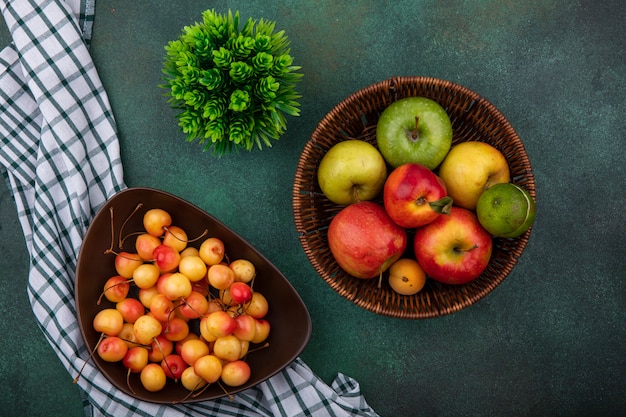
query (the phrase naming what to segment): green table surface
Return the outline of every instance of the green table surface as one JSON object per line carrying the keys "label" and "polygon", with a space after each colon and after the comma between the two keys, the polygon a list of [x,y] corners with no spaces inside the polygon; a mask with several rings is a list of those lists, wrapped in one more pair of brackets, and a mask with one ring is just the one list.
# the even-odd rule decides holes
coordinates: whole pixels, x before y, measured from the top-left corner
{"label": "green table surface", "polygon": [[[287,276],[303,298],[312,316],[313,334],[301,357],[327,383],[340,371],[358,380],[369,404],[383,416],[606,416],[626,413],[626,371],[625,174],[626,8],[622,0],[590,1],[543,0],[507,1],[248,1],[98,1],[91,52],[110,99],[118,126],[127,185],[149,186],[175,193],[213,214],[257,247]],[[491,101],[506,116],[525,143],[537,182],[538,214],[528,247],[510,276],[485,299],[455,314],[428,320],[391,319],[365,311],[339,296],[316,274],[299,245],[290,198],[299,155],[319,120],[339,101],[360,88],[395,75],[426,75],[461,83]],[[179,35],[183,26],[199,20],[201,11],[238,9],[243,17],[274,19],[290,38],[292,54],[305,75],[300,85],[302,116],[289,118],[287,134],[270,149],[217,158],[184,141],[159,85],[165,44]],[[3,415],[42,416],[77,416],[83,414],[80,393],[37,327],[26,296],[28,257],[10,193],[4,183],[0,185],[0,309],[4,313],[0,325],[0,401]],[[2,46],[10,40],[3,27]]]}

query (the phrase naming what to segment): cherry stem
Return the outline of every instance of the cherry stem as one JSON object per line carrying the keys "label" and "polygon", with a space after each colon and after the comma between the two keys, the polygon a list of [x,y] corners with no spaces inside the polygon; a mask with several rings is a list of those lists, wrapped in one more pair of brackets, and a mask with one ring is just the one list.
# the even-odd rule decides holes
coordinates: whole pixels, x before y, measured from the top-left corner
{"label": "cherry stem", "polygon": [[130,380],[131,370],[129,367],[127,374],[126,382],[128,387],[134,395],[136,394],[133,388]]}
{"label": "cherry stem", "polygon": [[[113,207],[110,207],[109,211],[110,213],[110,217],[111,235],[111,239],[110,246],[108,250],[108,252],[113,252],[114,242],[114,212]],[[106,250],[105,253],[107,252]]]}
{"label": "cherry stem", "polygon": [[269,342],[266,342],[262,345],[249,350],[248,351],[246,354],[246,356],[251,353],[265,348],[269,347]]}
{"label": "cherry stem", "polygon": [[[184,398],[180,402],[183,402],[189,398],[193,397],[195,398],[196,396],[201,394],[209,385],[208,383],[205,385],[202,391],[196,394],[195,395],[196,390],[200,387],[201,381],[196,384],[192,390],[188,392]],[[172,404],[178,404],[179,402],[180,401],[173,401]]]}
{"label": "cherry stem", "polygon": [[[180,308],[181,307],[183,302],[184,302],[184,298],[181,298],[181,303],[179,303],[172,309],[168,312],[167,322],[166,323],[166,327],[164,331],[163,332],[164,335],[168,333],[169,331],[170,321],[172,317],[172,316],[176,314],[176,309]],[[186,301],[185,304],[187,304]]]}
{"label": "cherry stem", "polygon": [[234,400],[234,396],[229,392],[226,389],[221,383],[221,382],[218,381],[218,384],[220,387],[229,398],[232,402]]}
{"label": "cherry stem", "polygon": [[123,238],[122,239],[123,230],[125,226],[130,219],[143,205],[143,203],[138,203],[134,210],[133,211],[125,220],[122,224],[120,228],[118,245],[119,245],[120,250],[123,246],[123,243],[127,236]]}
{"label": "cherry stem", "polygon": [[[195,398],[201,395],[211,384],[209,383],[207,383],[200,391],[194,394],[195,391],[192,391],[191,394],[193,394],[192,397]],[[197,386],[196,384],[196,388],[199,384],[199,382]],[[196,389],[195,387],[194,390]]]}
{"label": "cherry stem", "polygon": [[83,364],[83,365],[79,371],[78,375],[74,378],[73,383],[76,384],[80,378],[85,367],[88,362],[89,359],[91,359],[97,350],[98,347],[102,340],[104,339],[105,335],[104,333],[101,333],[99,339],[94,348],[90,353],[89,357],[88,358]]}
{"label": "cherry stem", "polygon": [[[178,308],[182,306],[183,304],[188,306],[192,311],[198,315],[198,317],[202,317],[204,315],[201,313],[190,304],[189,304],[185,298],[182,298],[180,299],[181,303],[177,306],[174,308]],[[169,328],[169,321],[168,322],[168,330]],[[172,313],[171,311],[170,314]],[[169,320],[169,316],[168,319]]]}
{"label": "cherry stem", "polygon": [[97,301],[97,305],[100,305],[102,300],[102,297],[105,296],[106,292],[111,289],[115,288],[117,286],[127,284],[133,281],[133,279],[129,279],[126,281],[120,282],[112,285],[108,287],[106,287],[100,295]]}
{"label": "cherry stem", "polygon": [[200,239],[208,234],[208,229],[205,229],[199,236],[195,238],[190,240],[189,239],[185,240],[175,234],[177,233],[171,231],[168,227],[164,226],[163,228],[165,231],[170,233],[173,237],[179,241],[188,243],[192,243]]}

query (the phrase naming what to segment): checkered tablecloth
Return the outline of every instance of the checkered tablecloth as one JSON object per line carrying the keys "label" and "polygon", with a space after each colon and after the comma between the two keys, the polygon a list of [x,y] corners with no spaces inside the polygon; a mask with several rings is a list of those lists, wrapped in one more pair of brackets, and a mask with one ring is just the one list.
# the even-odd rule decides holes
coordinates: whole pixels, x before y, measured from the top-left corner
{"label": "checkered tablecloth", "polygon": [[[83,237],[93,216],[108,198],[125,188],[116,127],[108,99],[88,50],[95,9],[93,0],[1,0],[0,10],[12,35],[13,43],[0,52],[0,170],[13,194],[30,258],[30,271],[27,291],[35,317],[44,335],[69,373],[68,381],[76,377],[89,355],[78,328],[74,298],[74,280],[76,263]],[[299,357],[283,371],[261,384],[236,395],[233,402],[227,398],[209,402],[166,406],[140,401],[119,391],[88,360],[78,384],[83,395],[86,415],[136,416],[215,416],[373,416],[377,415],[367,404],[356,381],[340,373],[330,386],[319,379]]]}

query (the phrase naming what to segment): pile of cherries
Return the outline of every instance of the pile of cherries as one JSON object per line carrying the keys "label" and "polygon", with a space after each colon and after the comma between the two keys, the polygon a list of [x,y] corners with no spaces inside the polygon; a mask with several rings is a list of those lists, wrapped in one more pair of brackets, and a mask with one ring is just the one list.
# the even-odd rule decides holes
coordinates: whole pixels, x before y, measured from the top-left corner
{"label": "pile of cherries", "polygon": [[265,317],[268,311],[268,301],[260,292],[252,290],[257,268],[247,259],[228,260],[223,240],[216,237],[201,237],[196,239],[200,244],[196,247],[191,245],[185,230],[173,224],[171,215],[163,209],[155,208],[146,211],[143,217],[143,229],[136,237],[134,252],[126,251],[115,253],[115,276],[110,277],[103,286],[102,296],[116,305],[98,311],[93,320],[93,327],[101,336],[95,351],[106,362],[119,362],[128,369],[127,381],[132,392],[130,374],[139,374],[142,387],[151,392],[161,391],[170,379],[179,382],[195,396],[212,383],[234,387],[244,385],[250,379],[251,369],[245,358],[252,348],[266,348],[271,325]]}

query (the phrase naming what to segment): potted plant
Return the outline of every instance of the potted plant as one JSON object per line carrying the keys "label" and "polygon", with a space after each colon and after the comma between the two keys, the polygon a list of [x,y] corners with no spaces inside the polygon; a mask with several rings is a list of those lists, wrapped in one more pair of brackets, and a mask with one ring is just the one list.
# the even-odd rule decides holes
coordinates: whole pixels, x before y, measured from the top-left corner
{"label": "potted plant", "polygon": [[166,44],[166,57],[163,65],[164,83],[160,86],[167,90],[166,94],[172,107],[178,110],[178,123],[188,142],[196,141],[217,155],[257,148],[272,147],[272,140],[278,140],[286,129],[286,115],[299,116],[299,95],[294,87],[301,78],[300,67],[294,65],[285,31],[275,31],[275,22],[262,19],[257,22],[250,17],[239,29],[239,11],[220,14],[211,9],[202,13],[202,21],[183,28],[180,38]]}

